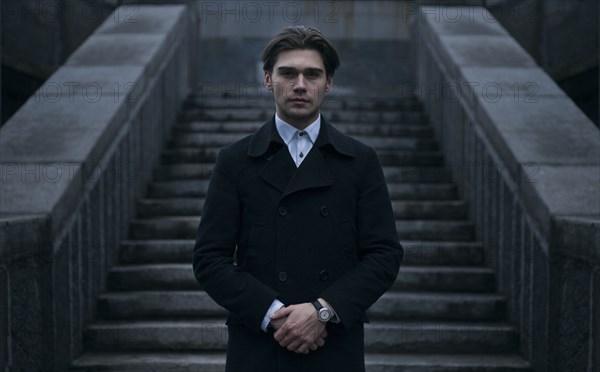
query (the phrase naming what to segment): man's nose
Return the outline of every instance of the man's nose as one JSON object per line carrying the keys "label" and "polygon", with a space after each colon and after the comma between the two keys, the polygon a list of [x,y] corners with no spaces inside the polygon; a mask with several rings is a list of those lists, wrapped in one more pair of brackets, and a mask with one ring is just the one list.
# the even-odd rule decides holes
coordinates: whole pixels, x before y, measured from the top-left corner
{"label": "man's nose", "polygon": [[303,75],[304,74],[299,74],[295,82],[293,87],[294,91],[298,90],[302,91],[306,91],[307,90],[307,86],[306,81]]}

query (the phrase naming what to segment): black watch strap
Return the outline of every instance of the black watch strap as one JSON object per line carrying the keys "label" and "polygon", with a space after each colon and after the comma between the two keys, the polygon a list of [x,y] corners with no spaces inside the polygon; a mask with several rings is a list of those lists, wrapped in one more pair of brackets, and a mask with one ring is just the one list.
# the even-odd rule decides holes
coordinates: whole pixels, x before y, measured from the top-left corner
{"label": "black watch strap", "polygon": [[323,307],[319,301],[317,300],[316,300],[312,302],[313,306],[316,308],[317,312],[321,310]]}

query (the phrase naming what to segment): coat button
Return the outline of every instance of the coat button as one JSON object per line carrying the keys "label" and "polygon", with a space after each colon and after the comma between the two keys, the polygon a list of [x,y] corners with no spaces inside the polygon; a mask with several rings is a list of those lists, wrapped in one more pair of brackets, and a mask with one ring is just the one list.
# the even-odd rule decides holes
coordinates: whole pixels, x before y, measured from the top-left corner
{"label": "coat button", "polygon": [[327,206],[322,206],[320,209],[320,211],[321,215],[325,217],[329,215],[329,212]]}
{"label": "coat button", "polygon": [[287,273],[282,271],[283,272],[279,272],[278,277],[279,281],[282,282],[286,282],[287,280]]}
{"label": "coat button", "polygon": [[325,281],[327,281],[329,278],[329,274],[327,270],[324,270],[320,272],[319,276],[320,280]]}
{"label": "coat button", "polygon": [[284,207],[279,207],[278,211],[281,216],[286,216],[287,214],[288,213],[286,208]]}

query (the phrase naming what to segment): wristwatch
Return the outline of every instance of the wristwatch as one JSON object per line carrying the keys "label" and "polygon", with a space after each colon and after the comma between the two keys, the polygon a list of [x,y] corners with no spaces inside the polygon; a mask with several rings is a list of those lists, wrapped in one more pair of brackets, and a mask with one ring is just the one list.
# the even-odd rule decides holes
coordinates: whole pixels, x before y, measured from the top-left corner
{"label": "wristwatch", "polygon": [[322,306],[320,302],[317,300],[312,302],[313,306],[316,307],[318,320],[324,323],[328,322],[332,317],[332,311],[328,308]]}

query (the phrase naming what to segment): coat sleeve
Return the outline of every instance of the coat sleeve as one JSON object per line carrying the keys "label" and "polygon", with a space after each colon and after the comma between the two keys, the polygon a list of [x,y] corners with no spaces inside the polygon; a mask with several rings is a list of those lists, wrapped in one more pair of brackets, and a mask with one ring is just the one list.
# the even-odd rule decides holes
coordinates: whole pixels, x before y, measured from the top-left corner
{"label": "coat sleeve", "polygon": [[220,305],[229,311],[251,329],[260,332],[261,323],[269,307],[278,294],[249,273],[239,270],[234,263],[235,246],[240,227],[240,202],[234,178],[235,174],[233,170],[235,162],[226,161],[222,149],[218,155],[215,167],[212,173],[193,250],[193,265],[194,275],[205,291]]}
{"label": "coat sleeve", "polygon": [[350,328],[379,297],[392,286],[396,279],[403,255],[403,249],[399,242],[397,235],[394,216],[382,168],[374,150],[371,148],[365,163],[365,168],[363,180],[359,190],[357,202],[357,247],[359,259],[355,267],[347,272],[322,292],[321,296],[332,306],[346,329]]}

